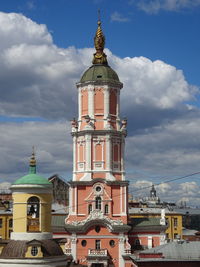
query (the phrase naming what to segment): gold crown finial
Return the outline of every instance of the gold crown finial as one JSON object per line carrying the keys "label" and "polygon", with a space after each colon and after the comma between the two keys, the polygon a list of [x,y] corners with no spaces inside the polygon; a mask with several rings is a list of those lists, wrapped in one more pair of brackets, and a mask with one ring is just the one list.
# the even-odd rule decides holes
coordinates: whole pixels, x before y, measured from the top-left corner
{"label": "gold crown finial", "polygon": [[35,149],[33,145],[32,150],[32,155],[30,161],[30,166],[36,166],[35,152]]}
{"label": "gold crown finial", "polygon": [[94,53],[93,64],[102,64],[107,65],[107,57],[105,53],[103,52],[105,44],[105,38],[103,32],[101,28],[100,11],[99,9],[98,12],[98,25],[96,33],[94,39],[94,43],[96,51],[95,55]]}

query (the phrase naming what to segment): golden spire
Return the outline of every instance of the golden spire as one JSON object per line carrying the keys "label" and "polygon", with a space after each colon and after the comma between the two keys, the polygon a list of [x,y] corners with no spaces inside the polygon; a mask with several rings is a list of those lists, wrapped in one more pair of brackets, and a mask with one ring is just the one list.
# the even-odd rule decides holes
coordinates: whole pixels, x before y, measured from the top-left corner
{"label": "golden spire", "polygon": [[96,51],[96,53],[94,53],[93,64],[101,64],[108,65],[107,61],[107,57],[105,53],[103,52],[105,44],[105,38],[101,28],[100,11],[99,9],[98,11],[99,16],[98,21],[98,25],[95,37],[94,38],[94,43]]}
{"label": "golden spire", "polygon": [[32,150],[32,155],[30,161],[30,167],[35,166],[36,166],[35,152],[34,150],[35,150],[33,145]]}

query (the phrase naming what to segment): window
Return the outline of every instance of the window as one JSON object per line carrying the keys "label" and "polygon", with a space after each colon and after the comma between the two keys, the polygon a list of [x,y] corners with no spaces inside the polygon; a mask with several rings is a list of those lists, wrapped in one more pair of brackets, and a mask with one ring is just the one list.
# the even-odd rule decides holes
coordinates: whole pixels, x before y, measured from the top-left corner
{"label": "window", "polygon": [[13,226],[13,219],[9,219],[9,228],[12,228]]}
{"label": "window", "polygon": [[96,192],[101,192],[101,190],[102,190],[100,186],[97,186],[96,188]]}
{"label": "window", "polygon": [[0,219],[0,228],[2,228],[3,223],[3,219],[1,217]]}
{"label": "window", "polygon": [[178,225],[178,218],[174,218],[174,227],[177,227]]}
{"label": "window", "polygon": [[114,240],[110,240],[109,244],[110,244],[111,247],[114,247],[115,245],[115,241]]}
{"label": "window", "polygon": [[81,244],[84,248],[87,244],[87,241],[86,240],[82,240],[81,243]]}
{"label": "window", "polygon": [[100,240],[96,240],[95,243],[95,248],[96,250],[100,250],[101,248],[101,241]]}
{"label": "window", "polygon": [[101,228],[101,227],[97,225],[95,228],[95,230],[98,234],[100,232]]}
{"label": "window", "polygon": [[89,215],[92,211],[92,204],[89,204],[88,209],[88,213]]}
{"label": "window", "polygon": [[36,197],[30,197],[28,200],[27,205],[28,203],[28,209],[27,211],[28,215],[31,215],[33,219],[34,218],[38,218],[39,216],[39,206],[40,202],[38,198]]}
{"label": "window", "polygon": [[106,204],[105,207],[105,214],[106,214],[110,213],[108,211],[108,204]]}
{"label": "window", "polygon": [[31,254],[32,256],[36,256],[38,253],[38,247],[34,246],[31,248]]}
{"label": "window", "polygon": [[95,206],[95,207],[97,210],[101,210],[101,197],[96,197]]}

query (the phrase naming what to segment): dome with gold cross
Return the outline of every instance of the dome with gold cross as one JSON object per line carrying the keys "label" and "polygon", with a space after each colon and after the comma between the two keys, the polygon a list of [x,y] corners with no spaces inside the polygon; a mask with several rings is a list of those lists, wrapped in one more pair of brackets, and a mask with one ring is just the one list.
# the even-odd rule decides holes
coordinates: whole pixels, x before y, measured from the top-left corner
{"label": "dome with gold cross", "polygon": [[80,83],[95,82],[101,81],[110,82],[119,82],[119,78],[116,72],[108,65],[106,53],[105,55],[104,51],[105,41],[105,37],[101,28],[101,22],[99,19],[97,30],[94,39],[94,44],[96,51],[93,56],[93,62],[92,60],[93,65],[88,69],[85,71],[80,80]]}

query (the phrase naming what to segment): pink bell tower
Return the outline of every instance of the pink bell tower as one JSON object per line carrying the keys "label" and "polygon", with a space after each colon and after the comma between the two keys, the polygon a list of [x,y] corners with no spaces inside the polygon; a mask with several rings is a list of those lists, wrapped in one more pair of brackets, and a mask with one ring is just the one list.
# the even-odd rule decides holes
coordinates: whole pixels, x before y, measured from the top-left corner
{"label": "pink bell tower", "polygon": [[78,94],[78,120],[72,120],[73,154],[73,179],[70,183],[70,197],[69,214],[66,220],[66,230],[68,234],[68,240],[66,244],[66,251],[72,254],[74,260],[87,266],[115,266],[119,267],[128,266],[133,266],[127,261],[127,257],[130,251],[127,234],[131,227],[127,225],[127,210],[128,183],[125,179],[124,160],[124,147],[125,143],[127,120],[120,120],[120,91],[123,86],[114,70],[108,65],[106,56],[104,50],[105,39],[101,27],[101,22],[98,20],[98,27],[94,38],[94,42],[96,51],[93,59],[92,66],[85,72],[80,80],[77,84]]}

